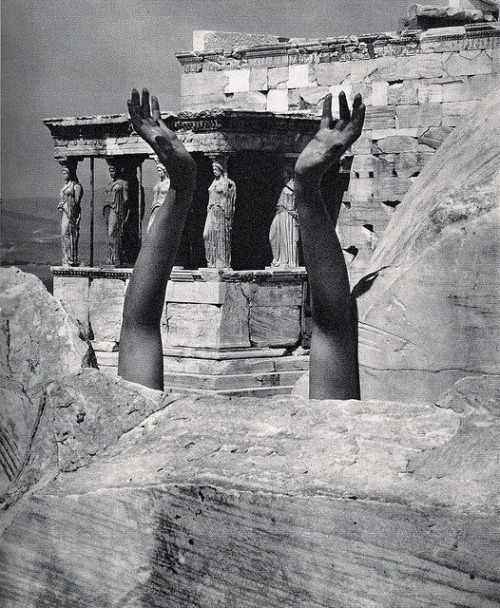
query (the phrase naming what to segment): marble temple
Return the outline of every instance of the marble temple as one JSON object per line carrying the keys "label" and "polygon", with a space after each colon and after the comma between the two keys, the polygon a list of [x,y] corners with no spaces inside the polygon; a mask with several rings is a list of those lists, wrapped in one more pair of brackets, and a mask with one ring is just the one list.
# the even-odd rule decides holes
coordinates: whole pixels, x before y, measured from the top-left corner
{"label": "marble temple", "polygon": [[[293,162],[317,129],[324,95],[344,90],[350,99],[359,91],[368,105],[364,133],[342,161],[342,185],[333,189],[324,181],[326,203],[343,200],[339,231],[353,286],[363,277],[383,231],[420,171],[465,115],[472,113],[481,100],[500,85],[500,32],[497,3],[452,0],[412,6],[397,32],[314,39],[301,39],[227,32],[196,31],[193,36],[193,50],[176,54],[182,68],[181,93],[182,110],[178,114],[165,113],[165,119],[191,153],[198,166],[197,192],[168,287],[163,325],[166,390],[215,391],[230,395],[266,395],[289,393],[308,365],[309,311],[307,277],[300,255],[300,235],[293,204]],[[127,282],[145,234],[143,170],[157,170],[153,152],[131,129],[126,115],[45,119],[54,141],[55,158],[75,181],[79,163],[90,162],[91,185],[83,184],[82,210],[90,216],[90,250],[87,257],[73,245],[60,266],[53,266],[54,294],[92,340],[100,368],[116,375],[122,305]],[[96,265],[94,257],[94,228],[97,221],[105,221],[110,242],[107,265]],[[106,193],[104,219],[94,189],[95,162],[109,165],[112,179]],[[161,188],[168,189],[168,176],[154,194],[161,205]]]}

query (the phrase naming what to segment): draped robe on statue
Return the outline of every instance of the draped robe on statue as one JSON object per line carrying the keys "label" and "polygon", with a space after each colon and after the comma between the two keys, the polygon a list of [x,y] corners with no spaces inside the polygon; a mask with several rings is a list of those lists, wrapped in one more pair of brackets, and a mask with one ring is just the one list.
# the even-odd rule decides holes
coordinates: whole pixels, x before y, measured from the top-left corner
{"label": "draped robe on statue", "polygon": [[295,204],[294,183],[292,178],[282,190],[276,208],[276,214],[271,225],[269,237],[273,255],[272,267],[295,267],[299,265],[298,251],[299,229]]}
{"label": "draped robe on statue", "polygon": [[83,193],[83,189],[78,181],[72,180],[65,184],[60,191],[60,200],[58,208],[62,213],[61,222],[62,264],[65,266],[73,266],[78,265],[78,251],[79,231],[81,215],[81,208],[80,204]]}
{"label": "draped robe on statue", "polygon": [[208,268],[229,268],[231,264],[231,238],[236,196],[236,184],[226,176],[214,180],[209,188],[209,200],[207,210],[207,215],[203,235]]}
{"label": "draped robe on statue", "polygon": [[109,239],[109,256],[108,263],[118,265],[122,264],[123,250],[123,229],[128,217],[128,185],[126,181],[122,179],[118,179],[110,182],[106,188],[106,201],[103,210],[107,225],[107,231]]}

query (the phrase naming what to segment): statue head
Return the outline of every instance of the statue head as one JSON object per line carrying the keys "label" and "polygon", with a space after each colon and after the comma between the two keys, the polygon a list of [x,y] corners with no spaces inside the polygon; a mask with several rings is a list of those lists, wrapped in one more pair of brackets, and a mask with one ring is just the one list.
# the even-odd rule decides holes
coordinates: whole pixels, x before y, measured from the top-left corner
{"label": "statue head", "polygon": [[65,181],[67,182],[71,181],[71,173],[70,169],[67,166],[63,166],[62,170],[62,174]]}
{"label": "statue head", "polygon": [[109,173],[112,179],[114,180],[118,178],[120,172],[118,167],[115,165],[111,164],[109,167]]}
{"label": "statue head", "polygon": [[78,181],[76,174],[77,166],[78,161],[72,158],[61,160],[58,162],[60,163],[63,177],[66,182],[73,181]]}
{"label": "statue head", "polygon": [[219,177],[225,174],[226,173],[226,169],[223,165],[223,164],[215,160],[212,164],[213,175],[214,173],[215,177]]}
{"label": "statue head", "polygon": [[157,171],[161,179],[162,179],[168,175],[167,169],[166,168],[163,164],[159,163],[157,165]]}

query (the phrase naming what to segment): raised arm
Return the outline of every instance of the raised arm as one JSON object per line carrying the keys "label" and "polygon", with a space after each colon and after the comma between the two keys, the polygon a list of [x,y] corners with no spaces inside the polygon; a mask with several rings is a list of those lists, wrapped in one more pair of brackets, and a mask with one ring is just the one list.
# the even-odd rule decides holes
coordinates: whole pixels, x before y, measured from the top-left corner
{"label": "raised arm", "polygon": [[320,188],[322,175],[332,166],[338,164],[342,155],[360,136],[364,120],[365,110],[360,94],[354,98],[352,117],[344,92],[339,97],[340,119],[334,123],[331,110],[332,96],[326,95],[319,131],[298,158],[295,169],[295,193],[304,254],[311,294],[312,316],[313,325],[311,344],[309,397],[320,399],[356,399],[360,397],[357,351],[357,334],[355,304],[351,297],[347,269],[335,227],[338,210],[332,216],[327,210],[322,199]]}
{"label": "raised arm", "polygon": [[163,357],[160,328],[161,317],[164,305],[166,288],[189,209],[192,202],[196,176],[196,164],[181,142],[162,120],[158,101],[155,97],[149,98],[149,92],[144,88],[141,99],[138,92],[134,89],[128,105],[131,122],[136,132],[151,146],[170,175],[171,185],[164,203],[157,211],[157,215],[145,239],[138,257],[126,292],[120,341],[118,372],[121,378],[163,391]]}

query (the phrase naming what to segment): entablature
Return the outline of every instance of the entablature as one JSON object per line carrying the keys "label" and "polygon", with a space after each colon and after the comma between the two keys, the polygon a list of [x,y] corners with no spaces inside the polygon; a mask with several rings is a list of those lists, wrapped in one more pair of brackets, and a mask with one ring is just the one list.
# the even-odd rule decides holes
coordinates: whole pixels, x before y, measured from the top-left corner
{"label": "entablature", "polygon": [[[189,152],[202,152],[206,153],[223,152],[227,153],[252,150],[273,151],[290,154],[299,154],[317,130],[320,119],[308,114],[277,114],[270,112],[258,112],[223,109],[214,109],[194,113],[190,112],[170,113],[162,114],[166,123],[177,135]],[[54,154],[56,159],[70,157],[101,157],[125,155],[152,155],[153,151],[133,130],[125,113],[101,116],[81,117],[48,118],[43,121],[53,137],[55,149]]]}

